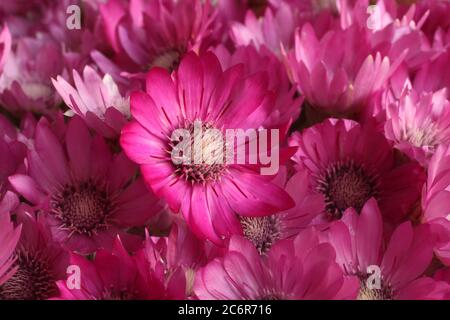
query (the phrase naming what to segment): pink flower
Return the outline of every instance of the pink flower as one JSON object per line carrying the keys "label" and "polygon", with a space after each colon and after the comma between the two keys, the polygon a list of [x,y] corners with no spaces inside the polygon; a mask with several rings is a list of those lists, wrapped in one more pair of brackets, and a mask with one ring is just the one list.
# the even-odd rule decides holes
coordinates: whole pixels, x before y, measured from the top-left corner
{"label": "pink flower", "polygon": [[38,113],[47,114],[56,108],[61,99],[56,95],[50,79],[64,72],[64,61],[61,49],[57,43],[46,34],[40,34],[34,38],[27,37],[18,39],[13,45],[11,51],[4,60],[3,70],[0,74],[0,100],[3,106],[9,111],[18,113],[26,111],[30,111]]}
{"label": "pink flower", "polygon": [[274,245],[267,256],[260,256],[254,246],[249,241],[236,236],[231,239],[228,251],[224,257],[213,260],[197,272],[194,288],[195,293],[199,299],[227,299],[276,300],[305,299],[309,300],[324,299],[350,299],[355,297],[358,289],[358,281],[353,277],[345,277],[335,261],[335,252],[329,243],[319,243],[318,233],[313,230],[306,230],[295,239],[281,241]]}
{"label": "pink flower", "polygon": [[[266,215],[292,207],[292,201],[285,191],[271,183],[268,176],[259,175],[255,170],[244,165],[228,164],[213,157],[214,152],[209,152],[204,164],[175,164],[171,158],[172,149],[177,142],[171,140],[171,136],[176,129],[184,129],[193,132],[194,124],[200,122],[203,128],[212,128],[220,130],[240,128],[245,130],[249,128],[258,128],[266,118],[265,114],[271,114],[270,104],[264,104],[268,96],[266,76],[260,73],[245,77],[241,64],[222,72],[218,59],[213,54],[209,53],[199,57],[190,52],[182,61],[178,70],[171,77],[166,70],[159,68],[152,69],[147,76],[147,85],[146,92],[136,92],[131,97],[131,111],[135,120],[125,126],[122,132],[121,144],[126,154],[135,162],[141,165],[141,171],[147,183],[156,195],[165,199],[173,212],[177,213],[181,211],[193,232],[199,237],[220,243],[222,236],[230,235],[230,231],[239,224],[235,211],[247,216]],[[219,146],[210,144],[207,136],[201,134],[202,146],[206,143],[211,149]]]}
{"label": "pink flower", "polygon": [[[270,5],[266,7],[260,6],[261,9],[256,12],[247,9],[244,22],[238,21],[232,22],[230,35],[236,46],[242,46],[253,45],[258,49],[263,46],[270,50],[278,56],[281,56],[281,49],[289,50],[293,48],[294,44],[294,37],[296,29],[307,22],[312,24],[318,33],[322,34],[336,24],[333,17],[328,10],[317,10],[316,6],[321,6],[315,1],[296,1],[270,0]],[[260,18],[256,13],[261,12]]]}
{"label": "pink flower", "polygon": [[191,50],[198,52],[208,47],[216,39],[215,9],[209,1],[193,0],[179,1],[171,0],[155,1],[130,1],[110,0],[100,7],[100,11],[108,42],[114,53],[112,62],[99,52],[94,52],[93,57],[104,73],[111,74],[116,81],[124,81],[123,77],[136,77],[143,79],[146,72],[151,68],[157,66],[171,70],[177,67],[182,56],[187,52]]}
{"label": "pink flower", "polygon": [[17,266],[14,264],[16,260],[15,256],[13,255],[16,246],[19,240],[21,233],[21,226],[15,228],[11,221],[9,212],[6,212],[0,209],[0,293],[3,284],[9,280],[17,271]]}
{"label": "pink flower", "polygon": [[409,222],[405,222],[396,228],[386,246],[383,245],[383,224],[380,211],[374,199],[370,199],[364,206],[359,214],[353,209],[347,209],[341,221],[334,222],[330,227],[328,236],[330,241],[336,249],[337,262],[348,275],[357,275],[360,280],[360,287],[358,299],[365,300],[386,300],[397,299],[401,300],[420,299],[441,299],[448,290],[447,286],[430,278],[421,276],[429,265],[433,256],[433,244],[430,237],[430,229],[425,226],[420,226],[414,229]]}
{"label": "pink flower", "polygon": [[44,119],[40,120],[35,131],[34,142],[27,154],[28,175],[19,174],[9,177],[10,183],[22,196],[39,208],[45,211],[55,239],[71,250],[87,253],[95,251],[99,247],[110,248],[118,233],[126,243],[131,244],[139,239],[124,232],[125,228],[143,225],[151,216],[160,210],[158,200],[148,191],[140,178],[134,178],[137,169],[122,153],[112,154],[104,140],[98,136],[92,136],[80,118],[74,117],[63,130],[60,142],[58,136]]}
{"label": "pink flower", "polygon": [[438,145],[445,144],[450,142],[450,103],[447,99],[447,90],[445,89],[432,93],[420,93],[412,89],[403,93],[399,101],[388,105],[386,109],[387,120],[385,126],[385,134],[387,138],[395,143],[395,147],[410,157],[416,160],[425,166]]}
{"label": "pink flower", "polygon": [[220,46],[214,50],[224,70],[238,64],[243,64],[246,75],[251,75],[255,73],[264,71],[270,73],[268,89],[275,93],[274,110],[269,116],[263,124],[263,127],[273,126],[274,127],[280,127],[296,120],[301,112],[301,106],[304,98],[296,97],[296,90],[290,83],[283,65],[276,56],[264,47],[260,47],[259,51],[253,46],[238,47],[232,54],[223,46]]}
{"label": "pink flower", "polygon": [[35,214],[24,207],[17,208],[16,219],[22,226],[22,230],[21,237],[15,252],[16,259],[14,265],[17,269],[13,276],[0,286],[0,298],[3,300],[39,300],[51,298],[58,294],[58,289],[55,282],[66,277],[66,271],[69,261],[69,257],[66,251],[63,250],[59,244],[52,239],[48,226],[42,216]]}
{"label": "pink flower", "polygon": [[290,145],[298,145],[299,149],[293,159],[299,166],[298,170],[305,170],[309,173],[308,184],[310,192],[322,194],[325,198],[320,208],[323,213],[316,222],[325,222],[340,218],[347,208],[354,208],[359,212],[367,200],[373,197],[377,200],[385,218],[393,222],[403,219],[418,201],[424,180],[424,172],[417,163],[411,162],[400,165],[396,165],[392,148],[383,135],[375,131],[369,124],[364,126],[350,120],[343,120],[329,119],[324,122],[307,129],[301,133],[294,133],[291,139]]}
{"label": "pink flower", "polygon": [[279,56],[281,53],[281,46],[288,48],[292,48],[293,44],[295,27],[299,23],[298,14],[297,16],[291,7],[286,4],[282,3],[279,8],[275,9],[271,8],[266,9],[263,17],[259,18],[249,9],[246,14],[244,23],[236,22],[231,25],[231,36],[236,46],[242,46],[253,45],[258,49],[263,45]]}
{"label": "pink flower", "polygon": [[176,221],[172,226],[170,233],[168,237],[151,237],[147,236],[144,249],[139,251],[136,255],[136,259],[142,261],[141,266],[144,266],[143,271],[151,270],[155,275],[164,285],[165,289],[173,299],[184,299],[193,295],[192,291],[196,270],[207,262],[208,257],[212,248],[211,244],[206,244],[191,233],[183,221]]}
{"label": "pink flower", "polygon": [[70,280],[63,280],[58,282],[58,287],[61,294],[56,298],[66,300],[145,300],[165,298],[165,293],[161,283],[148,272],[144,273],[140,272],[139,260],[134,257],[129,255],[118,238],[110,251],[99,249],[96,253],[94,261],[90,261],[80,255],[72,254],[70,261],[71,265],[79,267],[80,275],[80,289],[67,287]]}
{"label": "pink flower", "polygon": [[360,29],[356,25],[345,30],[332,30],[328,32],[320,39],[316,36],[315,32],[310,24],[306,24],[296,33],[295,44],[295,49],[285,55],[286,62],[292,79],[297,85],[300,92],[304,95],[307,102],[315,108],[329,115],[337,115],[349,117],[355,117],[364,109],[371,96],[383,88],[393,69],[388,58],[377,53],[373,56],[370,44]]}
{"label": "pink flower", "polygon": [[109,74],[104,75],[103,78],[90,66],[85,66],[82,79],[77,71],[73,69],[73,77],[75,84],[75,89],[62,77],[58,75],[57,80],[52,79],[53,84],[58,92],[62,97],[67,106],[71,109],[70,115],[76,114],[83,118],[90,127],[101,135],[108,138],[117,138],[123,126],[130,116],[129,98],[122,96],[117,85]]}

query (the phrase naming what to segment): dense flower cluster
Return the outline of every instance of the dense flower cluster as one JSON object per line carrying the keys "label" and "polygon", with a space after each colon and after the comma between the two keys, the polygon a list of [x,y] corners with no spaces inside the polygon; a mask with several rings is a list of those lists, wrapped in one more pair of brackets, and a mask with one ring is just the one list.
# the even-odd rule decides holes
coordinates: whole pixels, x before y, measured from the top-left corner
{"label": "dense flower cluster", "polygon": [[[397,1],[393,0],[23,0],[0,2],[0,299],[446,299],[450,299],[450,2],[446,0]],[[229,140],[229,133],[245,134],[243,139]]]}

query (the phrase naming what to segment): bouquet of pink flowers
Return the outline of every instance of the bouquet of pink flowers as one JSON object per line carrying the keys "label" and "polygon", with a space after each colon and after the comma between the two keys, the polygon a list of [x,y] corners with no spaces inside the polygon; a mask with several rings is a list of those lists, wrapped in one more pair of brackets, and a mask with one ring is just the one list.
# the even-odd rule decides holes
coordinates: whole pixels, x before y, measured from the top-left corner
{"label": "bouquet of pink flowers", "polygon": [[78,300],[229,299],[274,300],[362,299],[367,300],[418,299],[450,300],[450,2],[445,0],[402,1],[388,0],[32,0],[0,1],[0,300],[74,299]]}

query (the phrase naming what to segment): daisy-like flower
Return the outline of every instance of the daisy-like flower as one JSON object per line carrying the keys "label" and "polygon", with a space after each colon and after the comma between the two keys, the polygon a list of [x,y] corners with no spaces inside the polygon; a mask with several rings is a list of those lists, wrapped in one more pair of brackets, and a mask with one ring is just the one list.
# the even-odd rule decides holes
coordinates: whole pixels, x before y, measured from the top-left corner
{"label": "daisy-like flower", "polygon": [[212,45],[216,36],[217,26],[215,22],[216,12],[210,1],[194,0],[179,1],[170,0],[132,1],[109,0],[100,7],[100,11],[108,41],[114,53],[111,61],[100,52],[94,52],[93,57],[104,73],[111,74],[116,81],[125,81],[121,76],[130,77],[144,77],[145,72],[156,66],[171,70],[177,67],[182,56],[187,52],[191,50],[198,52]]}
{"label": "daisy-like flower", "polygon": [[344,214],[343,219],[332,224],[328,232],[329,241],[335,246],[338,263],[348,275],[356,275],[360,280],[360,288],[357,299],[364,300],[388,300],[397,299],[401,300],[420,299],[440,299],[448,292],[449,286],[422,275],[430,264],[433,256],[433,243],[430,230],[427,226],[420,226],[414,229],[409,221],[398,226],[391,236],[387,246],[383,246],[383,224],[381,214],[375,200],[371,198],[364,206],[359,214],[353,209],[348,209]]}
{"label": "daisy-like flower", "polygon": [[286,4],[280,4],[280,7],[276,9],[272,8],[267,8],[263,17],[258,18],[253,11],[247,10],[244,23],[236,22],[231,25],[231,37],[236,46],[243,46],[252,45],[259,49],[261,46],[265,46],[279,56],[281,53],[281,44],[286,48],[292,48],[294,39],[294,31],[299,22],[298,16],[292,8]]}
{"label": "daisy-like flower", "polygon": [[[0,210],[0,293],[1,291],[1,286],[12,277],[17,270],[17,266],[14,265],[16,259],[13,254],[16,246],[19,240],[21,232],[21,226],[15,228],[12,222],[11,223],[10,213],[6,211]],[[0,208],[2,209],[3,205]]]}
{"label": "daisy-like flower", "polygon": [[299,170],[307,170],[309,174],[308,183],[311,192],[323,194],[324,198],[321,208],[323,213],[320,218],[324,222],[340,218],[347,208],[353,208],[359,212],[367,200],[373,197],[378,201],[385,218],[393,222],[398,221],[405,217],[413,207],[420,197],[420,193],[425,179],[422,168],[416,162],[410,162],[400,165],[396,165],[392,148],[384,136],[378,132],[370,125],[363,126],[351,120],[343,120],[329,119],[324,122],[307,129],[301,133],[293,133],[290,144],[299,146],[297,153],[293,158],[300,166]]}
{"label": "daisy-like flower", "polygon": [[123,230],[129,227],[141,226],[160,209],[157,199],[148,191],[141,178],[135,178],[137,168],[122,153],[112,154],[103,138],[99,136],[92,136],[80,118],[74,116],[68,124],[61,142],[45,120],[41,119],[36,127],[33,144],[28,152],[27,159],[28,173],[12,175],[9,180],[16,191],[33,204],[45,211],[55,239],[71,250],[87,253],[94,252],[98,247],[110,248],[114,239],[119,233],[126,244],[132,245],[136,236],[126,234]]}
{"label": "daisy-like flower", "polygon": [[55,282],[66,277],[66,271],[69,261],[69,257],[66,251],[64,251],[58,243],[53,240],[48,226],[42,216],[36,215],[26,207],[18,207],[16,215],[16,221],[22,225],[22,231],[20,240],[15,251],[15,255],[16,259],[13,266],[18,269],[15,274],[0,286],[0,300],[41,300],[53,297],[58,294],[58,289]]}
{"label": "daisy-like flower", "polygon": [[237,48],[232,55],[224,46],[220,46],[214,51],[218,58],[223,69],[227,69],[238,64],[243,64],[246,75],[251,75],[260,72],[266,71],[270,74],[268,88],[275,93],[274,110],[262,125],[264,127],[272,126],[273,127],[279,127],[295,121],[298,117],[301,111],[301,106],[303,102],[303,97],[296,97],[296,88],[291,85],[283,65],[276,56],[264,47],[260,47],[259,52],[255,47],[250,45]]}
{"label": "daisy-like flower", "polygon": [[398,102],[390,104],[386,109],[387,120],[385,124],[385,134],[388,139],[394,141],[395,147],[410,157],[415,159],[423,165],[426,166],[431,156],[438,145],[450,143],[450,103],[447,99],[447,90],[443,89],[437,92],[431,93],[419,93],[413,89],[408,92],[404,92]]}
{"label": "daisy-like flower", "polygon": [[281,56],[282,49],[289,50],[294,47],[295,30],[307,22],[312,24],[318,33],[322,34],[336,24],[333,17],[328,10],[317,10],[316,5],[321,6],[315,1],[296,1],[270,0],[270,5],[266,4],[258,11],[247,10],[244,21],[242,22],[238,21],[231,23],[231,28],[230,35],[234,43],[238,46],[252,45],[259,49],[261,46],[265,46],[278,56]]}
{"label": "daisy-like flower", "polygon": [[2,104],[7,110],[17,113],[28,111],[44,114],[51,112],[60,103],[60,98],[56,94],[51,82],[51,77],[54,77],[65,72],[64,60],[60,46],[52,39],[48,35],[40,33],[34,38],[28,37],[20,38],[12,46],[11,52],[8,53],[4,61],[3,69],[0,75],[0,100]]}
{"label": "daisy-like flower", "polygon": [[123,126],[130,116],[129,98],[122,96],[117,85],[109,74],[104,75],[103,78],[90,66],[85,66],[83,73],[83,78],[79,75],[77,71],[73,69],[73,78],[75,83],[75,87],[71,86],[63,77],[58,76],[56,80],[52,79],[53,84],[58,92],[61,96],[66,104],[71,110],[68,115],[76,114],[84,119],[88,126],[101,135],[108,138],[117,138]]}
{"label": "daisy-like flower", "polygon": [[[171,77],[165,69],[153,68],[148,74],[146,92],[136,92],[131,97],[131,110],[134,120],[123,128],[121,139],[121,144],[126,154],[135,162],[141,165],[141,171],[147,183],[156,195],[165,199],[173,212],[177,213],[181,211],[189,225],[197,236],[221,244],[222,237],[230,234],[228,230],[238,223],[236,211],[245,216],[266,215],[293,207],[293,201],[284,190],[270,182],[270,176],[261,175],[252,167],[223,161],[223,144],[212,143],[209,135],[197,135],[194,131],[196,124],[201,124],[202,130],[217,129],[225,137],[225,129],[246,129],[259,128],[271,111],[271,104],[266,104],[268,92],[265,74],[258,73],[251,76],[245,76],[242,65],[237,65],[223,72],[215,55],[208,53],[200,57],[190,52],[182,61],[178,70]],[[185,141],[188,147],[202,148],[203,162],[199,164],[173,161],[171,156],[180,140],[173,138],[173,132],[179,128],[189,132],[191,142]],[[280,155],[281,165],[284,156]],[[192,134],[196,135],[196,139],[192,139]]]}
{"label": "daisy-like flower", "polygon": [[213,248],[211,244],[207,244],[194,236],[187,227],[184,221],[178,219],[173,223],[170,233],[168,237],[151,237],[147,236],[144,249],[139,251],[136,255],[136,259],[140,259],[140,265],[145,267],[141,272],[148,272],[150,269],[164,285],[166,291],[175,298],[182,299],[192,296],[195,273],[198,268],[205,265]]}
{"label": "daisy-like flower", "polygon": [[252,243],[240,237],[236,236],[231,239],[227,253],[222,257],[214,259],[197,272],[194,288],[194,292],[199,299],[270,300],[294,300],[339,299],[350,299],[355,298],[358,290],[358,280],[353,277],[344,277],[343,272],[335,261],[335,252],[329,243],[319,243],[318,233],[312,229],[305,231],[293,240],[283,240],[274,245],[267,256],[260,256]]}
{"label": "daisy-like flower", "polygon": [[[157,278],[150,276],[150,272],[140,273],[139,260],[128,254],[120,240],[118,238],[109,252],[109,250],[100,249],[96,252],[94,260],[90,261],[81,255],[72,254],[70,258],[70,264],[79,268],[79,279],[69,279],[60,281],[57,284],[61,294],[55,299],[70,300],[149,300],[169,298],[165,296],[164,288]],[[79,280],[79,288],[76,287],[77,280]]]}
{"label": "daisy-like flower", "polygon": [[297,85],[299,90],[305,97],[307,103],[320,112],[330,115],[349,117],[356,117],[363,111],[372,95],[384,87],[393,69],[388,58],[377,53],[373,56],[370,44],[367,38],[356,25],[344,30],[331,30],[319,39],[310,24],[305,24],[297,33],[295,39],[295,48],[284,55],[292,79]]}

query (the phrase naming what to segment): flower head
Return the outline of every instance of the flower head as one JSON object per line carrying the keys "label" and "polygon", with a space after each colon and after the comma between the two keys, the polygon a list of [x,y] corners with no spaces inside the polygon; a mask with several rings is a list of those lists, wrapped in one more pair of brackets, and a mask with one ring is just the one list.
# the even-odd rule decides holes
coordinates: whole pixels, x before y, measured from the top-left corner
{"label": "flower head", "polygon": [[83,73],[83,78],[79,75],[77,71],[73,69],[73,77],[76,87],[72,87],[63,77],[58,76],[56,80],[52,79],[53,84],[60,95],[71,110],[71,115],[76,114],[83,118],[89,126],[103,136],[109,138],[115,138],[119,135],[122,128],[126,121],[130,116],[129,98],[124,96],[119,92],[119,88],[111,76],[107,74],[102,77],[90,66],[85,66]]}
{"label": "flower head", "polygon": [[424,179],[424,173],[418,164],[413,162],[397,165],[394,156],[391,146],[382,134],[377,132],[368,124],[363,126],[353,121],[345,120],[328,119],[321,123],[305,130],[301,133],[295,133],[291,139],[291,144],[300,146],[293,159],[299,164],[299,170],[306,170],[309,174],[308,182],[311,192],[321,194],[325,197],[322,206],[323,213],[321,217],[323,222],[340,218],[346,209],[353,208],[359,212],[367,200],[373,197],[378,201],[381,209],[386,218],[391,221],[399,221],[407,215],[419,198]]}
{"label": "flower head", "polygon": [[414,229],[409,221],[398,226],[392,234],[387,245],[383,246],[383,222],[375,199],[371,199],[364,205],[359,216],[354,209],[348,209],[344,214],[343,220],[336,222],[329,227],[329,240],[336,249],[337,261],[348,275],[356,275],[360,280],[360,289],[357,298],[362,300],[421,299],[441,299],[443,294],[448,290],[447,286],[426,277],[421,277],[431,261],[433,253],[433,241],[430,241],[430,229],[426,226],[420,226]]}
{"label": "flower head", "polygon": [[155,1],[129,1],[109,0],[99,8],[108,42],[114,53],[112,61],[99,52],[94,52],[93,57],[104,73],[111,74],[116,81],[124,81],[121,75],[142,78],[150,68],[157,66],[171,70],[177,67],[183,55],[192,49],[197,52],[214,43],[216,29],[215,18],[215,9],[209,1],[193,0],[179,1],[171,0]]}
{"label": "flower head", "polygon": [[58,294],[58,289],[55,282],[66,277],[66,271],[69,261],[67,252],[63,250],[59,243],[55,242],[52,238],[49,228],[42,216],[33,212],[28,209],[23,207],[18,207],[16,215],[17,223],[20,223],[23,231],[19,242],[15,251],[15,256],[14,267],[17,271],[9,279],[0,286],[0,298],[3,300],[39,300],[51,298]]}
{"label": "flower head", "polygon": [[95,251],[97,247],[110,248],[117,234],[121,234],[124,240],[134,241],[134,237],[123,232],[126,228],[144,225],[149,218],[160,210],[157,199],[148,191],[140,178],[135,178],[136,167],[128,161],[123,153],[112,154],[103,138],[91,135],[80,118],[75,117],[68,124],[61,143],[46,121],[42,119],[37,125],[33,144],[27,154],[28,173],[14,175],[9,178],[11,185],[30,202],[45,211],[55,239],[71,250],[87,253]]}
{"label": "flower head", "polygon": [[199,299],[224,299],[277,300],[304,299],[308,300],[323,299],[344,299],[356,296],[358,283],[355,278],[351,277],[346,278],[335,261],[335,252],[329,243],[320,243],[318,235],[315,230],[307,230],[294,239],[281,241],[274,245],[267,256],[260,256],[252,243],[238,236],[232,238],[229,245],[228,251],[223,257],[214,259],[197,272],[194,291]]}

